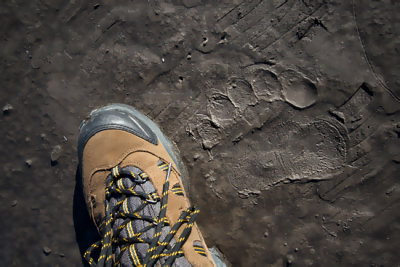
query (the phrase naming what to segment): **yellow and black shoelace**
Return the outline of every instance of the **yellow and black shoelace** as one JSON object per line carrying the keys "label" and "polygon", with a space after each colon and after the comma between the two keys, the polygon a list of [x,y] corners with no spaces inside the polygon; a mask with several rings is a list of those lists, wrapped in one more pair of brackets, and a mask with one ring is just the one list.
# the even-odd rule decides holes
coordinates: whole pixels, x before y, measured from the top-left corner
{"label": "yellow and black shoelace", "polygon": [[[112,179],[108,180],[106,187],[105,217],[100,225],[100,229],[102,233],[102,239],[91,245],[85,253],[84,257],[88,262],[90,266],[118,266],[124,251],[131,249],[135,250],[135,244],[140,243],[148,243],[149,247],[144,259],[139,259],[139,257],[133,257],[133,262],[135,266],[151,267],[155,265],[161,257],[164,261],[163,266],[171,266],[177,257],[183,256],[182,246],[186,241],[191,232],[195,220],[199,212],[198,208],[190,207],[182,212],[177,222],[173,225],[168,233],[161,242],[160,239],[163,227],[169,225],[166,215],[166,211],[168,202],[169,178],[171,171],[172,164],[169,164],[164,185],[161,200],[156,192],[149,194],[142,192],[135,191],[135,186],[144,183],[148,181],[148,176],[143,172],[139,179],[133,172],[119,166],[114,167],[111,172]],[[128,238],[125,238],[120,235],[121,231],[133,220],[144,220],[149,224]],[[153,205],[160,201],[160,209],[159,216],[155,217],[140,215],[139,212],[147,205]],[[131,196],[141,197],[142,203],[132,213],[120,207],[127,203],[127,198]],[[169,246],[171,241],[178,230],[183,224],[187,224],[173,247]],[[155,232],[152,238],[143,238],[140,236],[154,226]],[[124,187],[121,178],[128,178],[133,182],[133,186],[129,188]],[[119,218],[124,219],[123,223],[118,227],[116,231],[113,231],[114,221]],[[110,208],[110,202],[112,196],[120,199],[113,208]],[[96,263],[92,256],[95,251],[100,251],[97,261]],[[117,247],[121,248],[118,257],[115,257],[115,251]]]}

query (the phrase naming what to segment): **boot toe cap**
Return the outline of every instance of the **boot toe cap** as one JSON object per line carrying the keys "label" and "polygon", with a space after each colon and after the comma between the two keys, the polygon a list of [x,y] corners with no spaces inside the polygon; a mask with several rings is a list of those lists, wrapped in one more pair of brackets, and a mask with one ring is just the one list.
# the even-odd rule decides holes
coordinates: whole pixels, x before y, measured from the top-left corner
{"label": "boot toe cap", "polygon": [[85,120],[81,123],[78,144],[78,148],[79,160],[81,161],[83,150],[87,142],[92,136],[101,131],[113,129],[116,130],[123,130],[131,133],[153,144],[157,145],[158,139],[156,135],[145,123],[132,113],[120,108],[118,104],[114,104],[109,106],[92,111],[88,120]]}

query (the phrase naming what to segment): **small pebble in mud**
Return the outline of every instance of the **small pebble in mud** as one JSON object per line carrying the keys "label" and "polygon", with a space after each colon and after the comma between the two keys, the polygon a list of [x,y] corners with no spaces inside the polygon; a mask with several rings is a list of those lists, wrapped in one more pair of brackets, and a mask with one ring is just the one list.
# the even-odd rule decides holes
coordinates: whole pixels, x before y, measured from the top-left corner
{"label": "small pebble in mud", "polygon": [[295,248],[294,251],[297,252],[300,250],[297,248]]}
{"label": "small pebble in mud", "polygon": [[57,253],[58,256],[63,258],[64,256],[65,258],[65,254],[63,253]]}
{"label": "small pebble in mud", "polygon": [[199,159],[200,158],[200,154],[199,153],[195,153],[193,157],[193,158],[195,161]]}
{"label": "small pebble in mud", "polygon": [[7,115],[8,114],[14,109],[12,105],[10,104],[6,104],[3,108],[3,114]]}
{"label": "small pebble in mud", "polygon": [[18,201],[17,200],[13,200],[11,203],[11,206],[14,207],[18,204]]}
{"label": "small pebble in mud", "polygon": [[51,156],[51,160],[52,164],[56,164],[61,155],[62,151],[62,149],[60,145],[55,145],[57,146],[54,146],[50,156]]}
{"label": "small pebble in mud", "polygon": [[25,143],[26,141],[27,143],[31,141],[31,138],[30,137],[26,137],[25,139]]}
{"label": "small pebble in mud", "polygon": [[286,247],[288,245],[286,241],[285,243],[282,244]]}
{"label": "small pebble in mud", "polygon": [[264,231],[264,236],[266,239],[269,235],[269,232],[267,231],[265,233]]}
{"label": "small pebble in mud", "polygon": [[287,265],[291,265],[294,261],[294,259],[293,255],[289,255],[291,254],[287,255]]}
{"label": "small pebble in mud", "polygon": [[26,165],[29,169],[32,165],[32,160],[31,159],[27,159],[25,162]]}
{"label": "small pebble in mud", "polygon": [[203,37],[203,39],[202,46],[205,47],[206,46],[208,42],[208,38],[207,37]]}
{"label": "small pebble in mud", "polygon": [[187,60],[191,60],[192,56],[191,57],[191,53],[188,53],[188,54],[186,58]]}
{"label": "small pebble in mud", "polygon": [[47,255],[51,254],[51,252],[52,252],[50,248],[46,246],[44,246],[43,249],[44,254]]}

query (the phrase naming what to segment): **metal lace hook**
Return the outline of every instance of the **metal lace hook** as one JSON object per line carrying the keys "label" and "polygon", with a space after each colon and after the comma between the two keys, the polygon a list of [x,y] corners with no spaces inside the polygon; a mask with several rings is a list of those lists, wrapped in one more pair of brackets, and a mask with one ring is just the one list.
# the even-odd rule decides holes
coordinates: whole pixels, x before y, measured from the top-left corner
{"label": "metal lace hook", "polygon": [[169,163],[166,177],[166,183],[169,179],[169,178],[171,171],[172,167],[172,163]]}
{"label": "metal lace hook", "polygon": [[147,202],[151,204],[156,204],[157,202],[157,200],[155,200],[150,197],[149,199],[146,199],[146,203]]}

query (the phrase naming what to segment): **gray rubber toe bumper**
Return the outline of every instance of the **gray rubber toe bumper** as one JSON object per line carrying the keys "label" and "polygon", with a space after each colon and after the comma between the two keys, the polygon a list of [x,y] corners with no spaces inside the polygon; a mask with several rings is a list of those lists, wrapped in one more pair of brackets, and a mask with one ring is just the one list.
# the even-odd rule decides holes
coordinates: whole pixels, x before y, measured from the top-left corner
{"label": "gray rubber toe bumper", "polygon": [[90,119],[81,123],[79,136],[78,145],[79,160],[81,161],[83,150],[87,142],[92,136],[101,131],[110,129],[123,130],[131,133],[136,135],[153,144],[158,145],[158,139],[156,135],[147,125],[131,112],[127,112],[126,110],[117,109],[119,105],[111,105],[106,107],[92,111],[90,115]]}
{"label": "gray rubber toe bumper", "polygon": [[186,169],[181,161],[178,150],[174,144],[165,136],[157,125],[150,119],[143,114],[132,107],[124,104],[112,104],[98,109],[93,110],[90,114],[89,119],[82,122],[80,128],[80,132],[78,142],[78,149],[79,163],[81,166],[81,162],[84,148],[88,140],[95,134],[104,130],[114,129],[126,131],[136,135],[153,144],[157,145],[159,140],[165,148],[178,168],[183,174],[182,178],[185,186],[186,187],[189,183]]}

